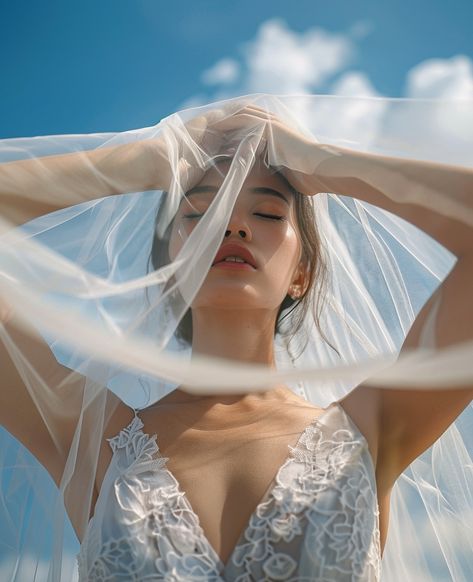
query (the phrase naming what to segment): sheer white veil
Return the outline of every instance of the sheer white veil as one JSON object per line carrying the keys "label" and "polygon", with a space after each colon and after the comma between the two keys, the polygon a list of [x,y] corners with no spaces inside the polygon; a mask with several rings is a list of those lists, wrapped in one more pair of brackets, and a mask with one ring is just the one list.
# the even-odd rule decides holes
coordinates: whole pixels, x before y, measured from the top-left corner
{"label": "sheer white veil", "polygon": [[[235,201],[257,158],[285,177],[298,192],[311,188],[306,176],[317,176],[321,185],[352,179],[392,201],[422,205],[473,227],[473,190],[451,192],[435,172],[453,176],[471,172],[473,163],[473,102],[302,96],[252,95],[177,112],[153,126],[124,132],[8,139],[0,141],[0,296],[3,310],[15,314],[0,326],[0,337],[28,392],[18,402],[19,407],[29,398],[64,463],[54,483],[38,462],[12,435],[21,423],[21,410],[1,432],[0,571],[4,580],[72,580],[75,572],[76,533],[83,534],[89,519],[99,447],[106,424],[116,405],[109,390],[133,407],[148,406],[181,384],[197,392],[229,392],[244,385],[249,392],[284,382],[311,402],[325,407],[363,381],[384,388],[452,388],[473,384],[473,342],[437,349],[435,339],[435,312],[425,326],[419,347],[398,359],[400,347],[419,310],[452,269],[456,257],[425,233],[395,215],[340,190],[320,189],[315,196],[305,196],[313,211],[328,271],[327,288],[315,287],[300,330],[291,338],[291,329],[302,306],[291,302],[275,340],[277,369],[190,356],[190,347],[182,338],[182,324],[222,242]],[[472,409],[470,405],[441,438],[403,473],[393,491],[388,539],[383,560],[383,580],[469,580],[473,571]],[[228,160],[220,189],[191,232],[182,231],[183,245],[175,259],[152,266],[151,249],[166,249],[168,232],[188,190],[223,156]],[[431,165],[433,180],[420,183],[410,170],[412,161]],[[6,210],[12,199],[22,198],[22,210]],[[319,326],[313,319],[322,292]],[[75,428],[65,439],[66,426]],[[32,207],[46,210],[35,216]],[[55,358],[47,360],[48,346]],[[61,373],[51,364],[59,361]]]}

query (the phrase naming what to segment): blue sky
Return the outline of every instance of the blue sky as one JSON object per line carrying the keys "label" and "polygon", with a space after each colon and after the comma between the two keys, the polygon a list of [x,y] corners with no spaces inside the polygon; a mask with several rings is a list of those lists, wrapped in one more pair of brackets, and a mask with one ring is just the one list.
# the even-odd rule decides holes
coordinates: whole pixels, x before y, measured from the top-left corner
{"label": "blue sky", "polygon": [[[296,89],[315,93],[340,92],[335,83],[347,73],[358,73],[358,83],[369,81],[368,91],[391,96],[407,95],[406,78],[412,68],[438,58],[443,65],[443,84],[451,84],[451,74],[464,92],[473,91],[471,24],[473,20],[473,5],[470,0],[459,1],[453,6],[444,0],[421,0],[406,2],[359,1],[265,0],[162,2],[158,0],[51,0],[43,2],[1,0],[0,39],[0,64],[2,73],[0,119],[0,137],[7,137],[123,130],[155,124],[163,117],[186,104],[213,100],[217,97],[253,90],[287,92]],[[271,76],[270,52],[263,64],[266,74],[255,86],[255,70],[250,83],[247,74],[263,43],[265,26],[297,48],[296,61],[311,44],[308,37],[319,34],[319,43],[312,52],[311,61],[330,59],[321,46],[345,41],[345,56],[322,76],[313,71],[304,77],[304,83],[280,83],[281,75]],[[227,83],[210,83],[208,73],[221,59],[227,59]],[[235,75],[235,68],[239,69],[239,79],[228,82],[229,75]]]}

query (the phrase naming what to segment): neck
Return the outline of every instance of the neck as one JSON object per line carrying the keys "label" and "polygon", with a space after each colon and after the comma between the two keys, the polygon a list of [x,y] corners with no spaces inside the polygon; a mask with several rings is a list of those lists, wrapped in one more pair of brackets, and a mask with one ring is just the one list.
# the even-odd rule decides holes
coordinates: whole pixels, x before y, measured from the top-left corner
{"label": "neck", "polygon": [[270,314],[265,310],[231,310],[200,309],[192,311],[193,321],[193,332],[192,355],[205,355],[245,363],[262,364],[274,368],[275,364],[274,355],[274,314]]}
{"label": "neck", "polygon": [[[268,314],[268,310],[234,310],[196,309],[192,311],[193,323],[192,358],[202,355],[245,363],[266,365],[271,368],[275,368],[274,351],[274,314]],[[278,385],[272,388],[256,392],[248,392],[246,388],[237,389],[231,394],[191,394],[182,386],[174,392],[174,398],[183,403],[197,403],[206,408],[211,407],[219,410],[224,408],[241,409],[246,415],[250,409],[264,402],[273,401],[277,402],[284,401],[292,392],[289,388],[283,385]]]}

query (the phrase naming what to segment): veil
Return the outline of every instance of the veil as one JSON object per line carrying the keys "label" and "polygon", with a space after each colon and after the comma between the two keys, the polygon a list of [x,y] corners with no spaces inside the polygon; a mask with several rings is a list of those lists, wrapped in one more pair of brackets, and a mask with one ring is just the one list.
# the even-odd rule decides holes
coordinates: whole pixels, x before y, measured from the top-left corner
{"label": "veil", "polygon": [[[473,101],[414,100],[323,96],[275,96],[256,94],[180,111],[150,127],[120,132],[5,139],[0,141],[0,283],[1,413],[0,579],[14,581],[75,580],[78,538],[85,532],[91,511],[99,449],[106,426],[120,400],[137,409],[150,405],[181,384],[195,393],[229,393],[243,386],[248,393],[284,383],[311,403],[326,407],[361,383],[387,389],[441,389],[473,386],[473,340],[438,347],[435,334],[435,308],[425,323],[418,346],[398,355],[416,315],[453,269],[457,257],[442,244],[441,221],[428,234],[394,213],[399,205],[413,205],[452,219],[467,228],[473,228]],[[286,297],[274,341],[277,368],[194,355],[183,331],[192,305],[212,265],[240,191],[252,168],[259,161],[282,177],[309,204],[320,239],[320,249],[326,270],[302,302]],[[473,569],[473,539],[472,408],[470,404],[434,445],[411,464],[396,482],[391,500],[389,533],[382,564],[382,580],[469,580]],[[187,194],[212,167],[223,177],[215,195],[203,205]],[[200,215],[193,228],[177,226],[175,218],[184,203]],[[183,243],[175,257],[169,258],[168,242],[173,228]],[[40,450],[51,451],[49,459],[42,458]]]}

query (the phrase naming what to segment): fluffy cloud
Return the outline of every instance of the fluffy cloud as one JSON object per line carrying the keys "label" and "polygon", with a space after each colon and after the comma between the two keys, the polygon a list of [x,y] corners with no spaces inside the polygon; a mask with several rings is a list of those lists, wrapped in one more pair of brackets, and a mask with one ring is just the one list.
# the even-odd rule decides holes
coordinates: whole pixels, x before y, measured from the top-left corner
{"label": "fluffy cloud", "polygon": [[455,99],[461,100],[466,99],[473,99],[473,63],[467,56],[459,55],[449,59],[432,59],[426,60],[414,67],[408,72],[407,77],[406,96],[416,98],[432,98]]}
{"label": "fluffy cloud", "polygon": [[[310,28],[301,34],[289,29],[285,22],[279,19],[271,19],[261,25],[254,39],[240,47],[242,58],[241,66],[235,59],[223,58],[202,74],[201,78],[204,84],[220,86],[217,92],[219,97],[260,92],[283,94],[314,93],[329,80],[347,67],[356,53],[356,47],[352,38],[367,33],[366,23],[354,26],[348,34],[334,34],[319,28]],[[239,79],[239,84],[231,89],[227,86],[234,84]]]}
{"label": "fluffy cloud", "polygon": [[[364,144],[372,143],[378,132],[381,120],[386,110],[386,103],[375,98],[380,96],[372,84],[368,76],[362,72],[350,71],[340,76],[333,84],[331,88],[331,93],[338,96],[348,98],[341,107],[341,100],[329,98],[320,102],[316,111],[311,111],[311,129],[318,137],[327,136],[330,142],[338,141],[342,145],[349,147],[356,147],[362,135]],[[343,136],[343,140],[337,140],[337,136]],[[351,96],[357,99],[350,100]]]}
{"label": "fluffy cloud", "polygon": [[240,71],[240,66],[238,62],[233,59],[225,58],[220,60],[213,66],[202,74],[201,78],[204,84],[212,85],[219,84],[231,84],[237,81]]}
{"label": "fluffy cloud", "polygon": [[372,97],[379,96],[379,94],[374,87],[369,78],[365,73],[354,71],[349,71],[340,76],[334,83],[332,86],[332,94],[341,95],[349,97]]}
{"label": "fluffy cloud", "polygon": [[[418,64],[406,73],[405,96],[410,98],[459,100],[455,106],[427,101],[423,104],[408,101],[384,100],[367,74],[354,68],[358,47],[358,41],[370,33],[372,27],[369,22],[356,22],[344,33],[335,33],[312,27],[300,33],[290,29],[282,19],[270,19],[261,25],[253,40],[240,46],[240,59],[223,58],[202,74],[202,81],[211,90],[205,94],[192,97],[182,106],[191,107],[240,95],[259,93],[302,95],[323,94],[341,97],[320,97],[314,107],[314,101],[299,99],[290,107],[296,118],[322,140],[359,149],[369,149],[373,146],[379,151],[395,154],[398,150],[406,154],[421,155],[426,159],[469,163],[465,156],[471,139],[469,126],[473,126],[473,116],[468,124],[470,106],[466,101],[473,99],[473,63],[468,57],[460,55],[449,59],[429,59]],[[443,142],[449,147],[439,147]]]}
{"label": "fluffy cloud", "polygon": [[[210,99],[226,98],[237,95],[260,92],[278,94],[312,94],[320,92],[355,97],[380,97],[372,82],[365,73],[352,69],[357,52],[357,41],[369,34],[372,27],[370,23],[365,21],[355,22],[346,33],[335,33],[312,27],[301,33],[291,30],[282,19],[270,19],[261,25],[254,39],[240,46],[241,61],[231,58],[223,58],[201,74],[202,83],[216,87]],[[473,63],[467,56],[459,55],[449,59],[431,59],[423,61],[407,72],[405,96],[414,98],[473,99]]]}
{"label": "fluffy cloud", "polygon": [[318,28],[311,28],[299,34],[289,29],[283,20],[269,20],[261,26],[254,41],[246,44],[243,49],[246,65],[246,75],[245,84],[248,92],[290,93],[306,93],[314,90],[348,65],[356,48],[348,36],[340,34],[333,34]]}

